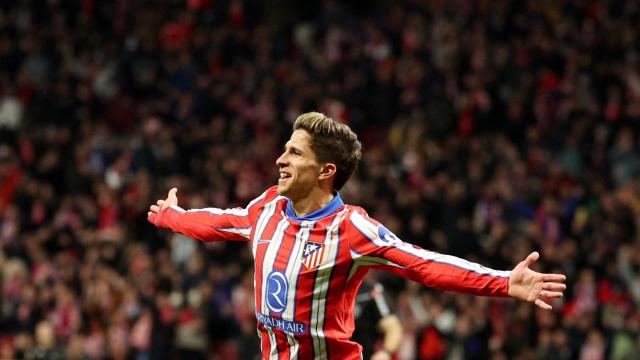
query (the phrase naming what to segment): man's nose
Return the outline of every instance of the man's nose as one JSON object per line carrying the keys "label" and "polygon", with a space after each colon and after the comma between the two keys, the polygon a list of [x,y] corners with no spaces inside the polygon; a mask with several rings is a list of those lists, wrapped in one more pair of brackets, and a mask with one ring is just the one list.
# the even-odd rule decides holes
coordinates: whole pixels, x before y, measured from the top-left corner
{"label": "man's nose", "polygon": [[283,153],[276,159],[276,164],[278,167],[282,167],[286,165],[286,155],[287,154]]}

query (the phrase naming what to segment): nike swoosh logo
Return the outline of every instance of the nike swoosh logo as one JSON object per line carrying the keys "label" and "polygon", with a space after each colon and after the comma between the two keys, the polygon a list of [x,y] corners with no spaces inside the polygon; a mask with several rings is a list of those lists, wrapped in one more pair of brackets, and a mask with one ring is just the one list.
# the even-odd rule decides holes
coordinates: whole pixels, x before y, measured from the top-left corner
{"label": "nike swoosh logo", "polygon": [[269,243],[272,241],[270,240],[258,240],[257,243],[258,245],[262,244]]}

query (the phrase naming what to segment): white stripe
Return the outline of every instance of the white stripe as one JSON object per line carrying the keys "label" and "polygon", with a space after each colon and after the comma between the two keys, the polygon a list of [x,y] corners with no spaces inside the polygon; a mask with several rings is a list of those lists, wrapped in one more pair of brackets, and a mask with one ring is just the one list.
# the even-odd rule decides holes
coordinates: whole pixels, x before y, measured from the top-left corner
{"label": "white stripe", "polygon": [[[313,226],[314,222],[308,221],[303,221],[300,225],[300,229],[296,235],[296,237],[292,251],[285,271],[287,279],[291,280],[287,297],[287,306],[282,315],[283,319],[291,321],[298,321],[295,317],[295,302],[297,282],[301,268],[301,256],[306,242],[310,237],[310,230]],[[299,350],[299,342],[293,334],[286,333],[289,345],[290,359],[297,359]]]}
{"label": "white stripe", "polygon": [[[378,237],[377,231],[377,227],[373,224],[365,219],[361,214],[357,212],[353,212],[350,218],[350,222],[366,237],[370,240],[374,242],[377,246],[383,246],[387,245],[387,243],[380,241]],[[383,245],[379,245],[380,242]],[[378,242],[375,241],[378,240]]]}
{"label": "white stripe", "polygon": [[248,210],[243,208],[222,209],[218,208],[214,208],[210,207],[211,208],[194,209],[190,209],[186,211],[189,212],[207,212],[216,215],[230,215],[239,216],[243,217],[248,215]]}
{"label": "white stripe", "polygon": [[265,205],[256,223],[256,229],[254,233],[254,237],[252,245],[252,250],[254,258],[256,257],[257,245],[258,240],[260,239],[265,228],[275,211],[279,197],[277,197]]}
{"label": "white stripe", "polygon": [[228,232],[238,234],[248,238],[250,234],[251,230],[251,227],[246,227],[248,228],[216,228],[216,230]]}
{"label": "white stripe", "polygon": [[299,342],[294,335],[290,334],[287,333],[287,338],[289,345],[289,350],[290,356],[289,354],[289,359],[292,360],[298,359],[299,347]]}
{"label": "white stripe", "polygon": [[317,271],[315,283],[311,311],[311,319],[309,328],[310,334],[313,340],[314,354],[314,359],[327,359],[328,355],[324,330],[324,326],[326,311],[326,297],[329,286],[331,273],[337,257],[339,248],[339,233],[338,235],[339,226],[346,212],[343,210],[341,213],[337,214],[335,219],[327,229],[324,244],[326,256],[332,260],[322,265],[323,266]]}
{"label": "white stripe", "polygon": [[270,329],[272,328],[264,326],[267,330],[269,337],[270,342],[270,346],[269,359],[272,360],[277,360],[279,359],[278,355],[276,334]]}
{"label": "white stripe", "polygon": [[[264,198],[266,194],[266,192],[254,199],[244,208],[239,208],[223,209],[212,207],[197,209],[190,209],[186,212],[207,212],[211,213],[215,215],[223,215],[248,216],[248,210],[253,206]],[[170,206],[179,211],[184,212],[185,210],[176,206]],[[277,199],[281,197],[276,197]]]}
{"label": "white stripe", "polygon": [[351,223],[375,245],[379,247],[393,247],[404,252],[424,260],[434,262],[455,266],[478,274],[499,277],[509,277],[510,271],[500,271],[488,268],[479,264],[468,261],[454,256],[442,254],[422,249],[404,242],[390,243],[379,238],[378,235],[377,226],[364,218],[361,214],[354,212],[351,217]]}
{"label": "white stripe", "polygon": [[406,243],[402,243],[396,248],[427,261],[432,261],[438,263],[451,265],[457,267],[482,275],[488,275],[496,277],[508,278],[510,274],[510,271],[501,271],[492,269],[479,264],[468,261],[454,256],[437,253],[414,247]]}

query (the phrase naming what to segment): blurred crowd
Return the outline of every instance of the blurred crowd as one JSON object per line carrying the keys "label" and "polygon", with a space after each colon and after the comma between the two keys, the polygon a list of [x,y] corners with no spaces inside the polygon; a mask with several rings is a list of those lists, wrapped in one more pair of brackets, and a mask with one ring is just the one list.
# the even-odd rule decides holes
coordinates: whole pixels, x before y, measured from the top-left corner
{"label": "blurred crowd", "polygon": [[395,309],[405,328],[405,338],[397,359],[637,359],[640,349],[640,125],[640,3],[632,0],[481,0],[375,1],[138,0],[15,0],[0,3],[0,359],[252,359],[258,351],[253,305],[252,258],[247,245],[239,243],[201,243],[151,227],[146,221],[147,208],[175,185],[182,208],[243,206],[276,181],[275,160],[298,114],[316,109],[355,128],[364,143],[363,163],[341,194],[348,203],[360,205],[404,240],[432,250],[459,256],[499,269],[510,269],[534,249],[543,254],[535,269],[568,275],[568,290],[549,313],[528,304],[433,291],[406,280],[376,274],[395,298]]}

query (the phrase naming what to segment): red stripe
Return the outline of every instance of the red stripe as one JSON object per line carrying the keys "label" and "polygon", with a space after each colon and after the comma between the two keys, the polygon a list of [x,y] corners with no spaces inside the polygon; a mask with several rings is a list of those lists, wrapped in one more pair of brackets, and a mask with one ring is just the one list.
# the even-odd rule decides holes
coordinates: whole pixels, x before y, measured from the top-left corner
{"label": "red stripe", "polygon": [[278,359],[281,360],[289,360],[290,356],[290,351],[289,346],[286,335],[277,329],[276,331],[274,331],[277,341],[278,355]]}
{"label": "red stripe", "polygon": [[[307,326],[307,333],[300,335],[295,335],[299,342],[299,359],[310,359],[314,357],[313,350],[313,342],[310,334],[311,306],[313,301],[312,296],[315,285],[315,279],[317,272],[317,267],[309,269],[303,266],[298,281],[298,290],[296,294],[296,321],[304,322]],[[317,221],[308,241],[323,244],[326,236],[326,229],[334,219],[335,215]]]}
{"label": "red stripe", "polygon": [[354,353],[358,345],[347,340],[351,337],[354,328],[353,309],[357,290],[357,286],[347,287],[346,279],[353,263],[351,257],[349,243],[347,239],[355,234],[347,233],[346,221],[342,221],[338,232],[339,240],[339,245],[338,254],[331,275],[327,298],[335,301],[327,301],[325,317],[325,335],[330,338],[344,339],[338,343],[334,341],[328,342],[329,357],[345,359],[357,357]]}
{"label": "red stripe", "polygon": [[[255,282],[254,297],[256,304],[256,312],[262,312],[262,266],[267,249],[272,244],[268,243],[264,244],[258,244],[256,247],[255,270],[254,277]],[[270,240],[275,232],[277,225],[282,218],[282,214],[281,209],[284,208],[284,200],[280,200],[276,206],[276,208],[272,216],[267,220],[267,224],[262,234],[252,234],[253,238],[252,241],[257,241],[261,239]],[[258,329],[261,333],[262,343],[262,354],[264,359],[268,359],[271,349],[271,342],[269,334],[264,326],[258,323]],[[257,223],[259,216],[262,212],[261,210],[254,221],[254,226],[257,226]]]}
{"label": "red stripe", "polygon": [[[282,243],[278,252],[277,252],[275,261],[273,267],[274,270],[278,270],[284,272],[286,271],[287,264],[291,255],[296,236],[299,231],[299,226],[296,224],[291,224],[286,230]],[[272,244],[269,246],[276,246],[276,244]]]}
{"label": "red stripe", "polygon": [[161,213],[149,215],[148,219],[157,226],[163,228],[170,228],[172,231],[181,233],[194,239],[206,242],[226,240],[243,241],[248,240],[244,236],[236,233],[220,230],[224,228],[247,228],[251,226],[251,222],[248,216],[239,216],[227,214],[216,215],[206,212],[180,212],[172,208],[168,208]]}
{"label": "red stripe", "polygon": [[258,323],[258,328],[261,333],[261,349],[262,357],[264,360],[268,360],[269,358],[271,348],[269,335],[268,334],[264,328],[263,324]]}
{"label": "red stripe", "polygon": [[[262,306],[261,302],[262,296],[262,266],[266,252],[269,246],[273,245],[269,243],[264,243],[262,244],[258,243],[256,247],[255,270],[254,278],[255,280],[255,286],[256,312],[262,312]],[[268,221],[263,234],[269,233],[273,235],[277,226],[277,225],[282,218],[281,214],[277,209],[283,205],[277,204],[275,212]],[[259,234],[255,234],[256,236],[260,236],[261,239],[270,240],[272,238]],[[253,241],[258,241],[259,239],[253,239]]]}

